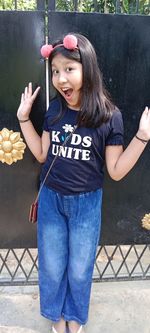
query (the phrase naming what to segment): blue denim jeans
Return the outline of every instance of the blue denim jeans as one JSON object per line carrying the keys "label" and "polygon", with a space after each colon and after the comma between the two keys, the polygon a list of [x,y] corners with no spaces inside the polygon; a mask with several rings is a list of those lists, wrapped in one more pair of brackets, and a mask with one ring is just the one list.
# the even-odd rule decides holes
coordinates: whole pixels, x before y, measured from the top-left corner
{"label": "blue denim jeans", "polygon": [[47,318],[53,321],[59,321],[62,317],[67,321],[74,320],[84,325],[88,319],[88,315],[91,287],[96,251],[100,234],[101,216],[102,189],[99,189],[93,192],[84,193],[77,195],[62,195],[44,186],[41,192],[39,200],[38,217],[38,249],[39,271],[40,306],[42,315]]}

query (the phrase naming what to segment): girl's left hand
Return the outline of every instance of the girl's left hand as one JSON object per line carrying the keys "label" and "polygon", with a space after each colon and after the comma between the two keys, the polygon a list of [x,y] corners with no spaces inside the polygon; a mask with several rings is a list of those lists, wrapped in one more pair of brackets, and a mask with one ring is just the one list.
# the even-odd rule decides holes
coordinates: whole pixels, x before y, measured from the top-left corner
{"label": "girl's left hand", "polygon": [[142,114],[139,125],[139,129],[137,134],[143,139],[146,140],[150,140],[150,108],[146,107],[145,108],[145,109]]}
{"label": "girl's left hand", "polygon": [[32,89],[32,83],[30,82],[27,87],[26,86],[23,94],[22,92],[21,101],[19,107],[17,111],[17,116],[19,120],[24,120],[28,118],[30,114],[32,106],[39,92],[40,88],[41,87],[37,87],[33,94]]}

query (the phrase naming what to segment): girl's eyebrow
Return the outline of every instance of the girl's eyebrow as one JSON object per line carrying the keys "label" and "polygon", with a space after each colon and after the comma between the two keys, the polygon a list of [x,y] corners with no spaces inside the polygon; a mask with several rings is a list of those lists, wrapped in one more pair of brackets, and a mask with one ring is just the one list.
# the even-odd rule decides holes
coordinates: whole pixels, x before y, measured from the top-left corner
{"label": "girl's eyebrow", "polygon": [[[69,65],[73,65],[73,64],[75,61],[67,59],[69,60],[66,62],[64,62],[64,64],[65,66],[71,64]],[[56,64],[52,62],[51,65],[51,67],[57,67],[57,65]]]}

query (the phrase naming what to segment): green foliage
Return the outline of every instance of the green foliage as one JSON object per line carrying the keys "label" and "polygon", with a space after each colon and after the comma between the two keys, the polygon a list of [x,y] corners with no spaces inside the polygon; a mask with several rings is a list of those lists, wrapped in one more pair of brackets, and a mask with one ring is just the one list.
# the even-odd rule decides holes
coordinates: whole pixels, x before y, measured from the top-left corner
{"label": "green foliage", "polygon": [[150,1],[148,0],[138,0],[140,1],[134,0],[123,0],[122,3],[122,11],[127,14],[136,14],[136,13],[148,15],[150,14]]}
{"label": "green foliage", "polygon": [[63,11],[73,11],[74,9],[74,4],[72,0],[57,0],[56,3],[56,10]]}
{"label": "green foliage", "polygon": [[[108,12],[114,12],[115,8],[114,4],[114,0],[108,0],[110,1],[104,0],[78,0],[77,3],[77,10],[80,12],[103,12],[101,13]],[[56,10],[70,11],[74,11],[75,5],[75,1],[69,0],[57,0],[56,3]]]}
{"label": "green foliage", "polygon": [[[137,14],[137,13],[141,14],[148,15],[150,14],[150,0],[56,0],[56,10],[61,11],[74,11],[76,7],[78,12],[90,12],[111,13]],[[11,10],[15,9],[20,10],[32,10],[36,9],[36,0],[0,0],[0,10]],[[47,0],[44,1],[47,2]]]}
{"label": "green foliage", "polygon": [[17,1],[13,0],[0,0],[0,10],[15,10],[13,9],[20,10],[32,10],[36,9],[36,0],[15,0]]}
{"label": "green foliage", "polygon": [[[77,8],[79,12],[94,12],[94,11],[102,13],[117,13],[136,14],[136,13],[148,15],[150,14],[150,0],[78,0],[77,4]],[[68,0],[57,0],[56,3],[56,10],[73,11],[74,9],[74,1]]]}

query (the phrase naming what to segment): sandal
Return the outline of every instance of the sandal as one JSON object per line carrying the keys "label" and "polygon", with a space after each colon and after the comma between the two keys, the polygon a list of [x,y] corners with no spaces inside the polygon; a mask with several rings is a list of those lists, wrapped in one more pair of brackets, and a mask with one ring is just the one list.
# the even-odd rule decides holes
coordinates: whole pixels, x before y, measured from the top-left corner
{"label": "sandal", "polygon": [[53,333],[58,333],[54,327],[52,325],[51,329]]}
{"label": "sandal", "polygon": [[[56,329],[55,329],[53,325],[51,328],[52,333],[58,333]],[[79,331],[79,333],[80,333],[80,332]]]}
{"label": "sandal", "polygon": [[[82,325],[79,327],[79,331],[78,329],[77,333],[82,333],[83,326]],[[70,331],[69,331],[70,333],[72,332]],[[54,333],[56,333],[55,331]]]}
{"label": "sandal", "polygon": [[78,333],[82,333],[82,329],[83,327],[82,324],[77,332]]}

